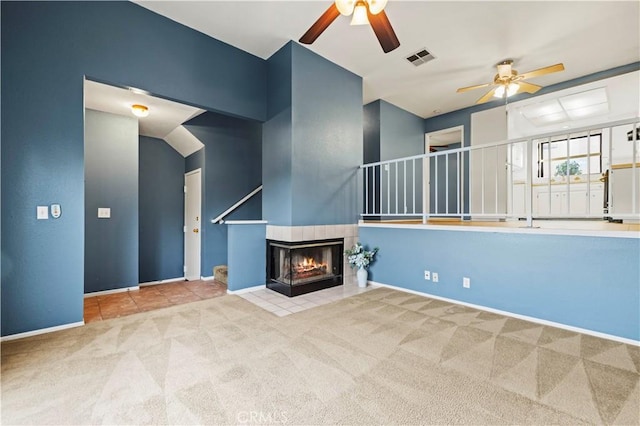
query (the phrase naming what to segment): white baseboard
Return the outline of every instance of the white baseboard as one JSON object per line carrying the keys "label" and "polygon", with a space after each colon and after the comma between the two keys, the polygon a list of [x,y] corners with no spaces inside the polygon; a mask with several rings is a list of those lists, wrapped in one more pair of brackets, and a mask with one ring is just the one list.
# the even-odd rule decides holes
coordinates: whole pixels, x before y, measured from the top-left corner
{"label": "white baseboard", "polygon": [[242,289],[233,291],[227,289],[227,294],[231,294],[236,295],[250,292],[266,288],[266,285],[258,285],[260,286],[256,286]]}
{"label": "white baseboard", "polygon": [[201,276],[200,279],[204,281],[209,281],[214,280],[214,276],[206,276],[208,277]]}
{"label": "white baseboard", "polygon": [[4,342],[19,339],[38,335],[73,328],[85,325],[84,320],[83,321],[66,324],[58,326],[52,327],[20,333],[15,334],[1,337],[0,341]]}
{"label": "white baseboard", "polygon": [[87,293],[84,294],[84,298],[92,297],[96,296],[112,294],[130,291],[134,291],[139,290],[139,286],[131,286],[133,287],[128,287],[109,290],[95,292]]}
{"label": "white baseboard", "polygon": [[422,292],[377,282],[373,281],[367,281],[373,286],[384,287],[417,295],[469,307],[476,309],[531,322],[554,327],[605,339],[640,347],[640,341],[617,336],[563,324],[524,315],[513,313],[479,305],[469,303],[453,299],[446,298]]}
{"label": "white baseboard", "polygon": [[174,282],[185,281],[185,277],[176,277],[178,278],[160,280],[156,281],[152,281],[138,284],[141,287],[146,286],[150,286],[154,285],[163,284]]}

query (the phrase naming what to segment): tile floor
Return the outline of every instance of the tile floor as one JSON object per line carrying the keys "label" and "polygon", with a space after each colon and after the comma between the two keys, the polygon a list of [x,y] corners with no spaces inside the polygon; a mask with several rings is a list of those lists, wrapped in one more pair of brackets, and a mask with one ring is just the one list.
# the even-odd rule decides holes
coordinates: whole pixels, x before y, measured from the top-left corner
{"label": "tile floor", "polygon": [[291,298],[266,288],[244,293],[238,294],[239,296],[268,311],[280,317],[288,315],[355,295],[372,289],[371,284],[364,288],[358,287],[356,283],[352,283],[326,289],[298,296],[292,297]]}
{"label": "tile floor", "polygon": [[144,286],[137,290],[84,298],[84,322],[88,323],[108,319],[190,302],[218,297],[226,294],[227,286],[223,283],[216,281],[206,281],[197,280],[193,281],[183,281],[163,284]]}

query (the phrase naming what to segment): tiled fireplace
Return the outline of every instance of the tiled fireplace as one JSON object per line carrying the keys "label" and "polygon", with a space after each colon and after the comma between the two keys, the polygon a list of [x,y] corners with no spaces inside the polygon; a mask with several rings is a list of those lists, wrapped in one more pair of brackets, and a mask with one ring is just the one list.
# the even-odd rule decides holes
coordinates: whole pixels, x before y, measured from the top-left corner
{"label": "tiled fireplace", "polygon": [[344,254],[344,250],[353,246],[357,240],[358,225],[347,225],[281,226],[267,225],[267,288],[291,297],[327,288],[355,282],[355,271],[351,270]]}

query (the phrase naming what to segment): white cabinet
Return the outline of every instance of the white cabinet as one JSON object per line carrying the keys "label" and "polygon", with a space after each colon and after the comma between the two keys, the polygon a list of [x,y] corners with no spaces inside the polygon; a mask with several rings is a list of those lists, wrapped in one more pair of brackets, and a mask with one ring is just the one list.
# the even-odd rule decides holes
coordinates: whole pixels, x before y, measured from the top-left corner
{"label": "white cabinet", "polygon": [[570,184],[568,192],[566,184],[558,184],[534,186],[533,191],[533,217],[603,217],[604,184],[600,182],[591,182],[589,189],[586,182]]}

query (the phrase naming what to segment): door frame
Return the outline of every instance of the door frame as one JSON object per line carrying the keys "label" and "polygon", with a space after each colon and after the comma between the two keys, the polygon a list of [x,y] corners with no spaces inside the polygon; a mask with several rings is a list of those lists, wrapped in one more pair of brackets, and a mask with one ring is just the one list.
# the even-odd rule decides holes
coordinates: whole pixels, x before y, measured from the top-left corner
{"label": "door frame", "polygon": [[[430,157],[426,157],[423,166],[424,173],[423,178],[423,210],[428,216],[430,213],[430,201],[431,193],[430,170]],[[464,125],[455,126],[426,133],[425,134],[425,154],[430,154],[431,137],[443,134],[452,133],[456,131],[460,131],[460,139],[461,147],[464,147]],[[464,212],[464,197],[465,185],[462,181],[464,175],[463,171],[465,162],[464,155],[462,155],[459,173],[462,184],[460,190],[460,203],[462,212]],[[458,217],[462,217],[465,215],[461,215]]]}
{"label": "door frame", "polygon": [[[202,249],[202,172],[202,168],[198,168],[184,174],[184,212],[183,221],[184,243],[184,260],[183,269],[185,281],[186,280],[202,279],[201,273],[202,267],[201,261]],[[189,224],[187,222],[187,194],[188,190],[187,183],[187,177],[198,174],[200,181],[200,193],[196,192],[200,208],[197,217],[197,222],[199,223],[198,236],[197,253],[191,254],[187,248],[187,238],[188,232],[191,232]],[[195,261],[197,258],[197,274],[191,274],[187,275],[187,266],[191,261]]]}

